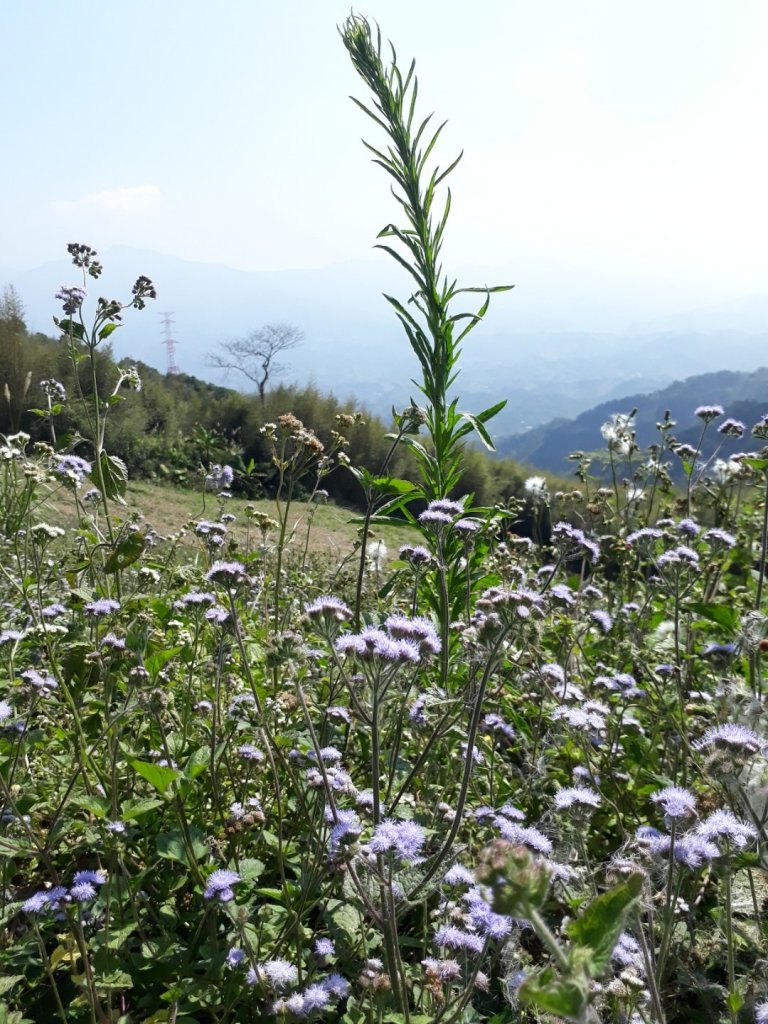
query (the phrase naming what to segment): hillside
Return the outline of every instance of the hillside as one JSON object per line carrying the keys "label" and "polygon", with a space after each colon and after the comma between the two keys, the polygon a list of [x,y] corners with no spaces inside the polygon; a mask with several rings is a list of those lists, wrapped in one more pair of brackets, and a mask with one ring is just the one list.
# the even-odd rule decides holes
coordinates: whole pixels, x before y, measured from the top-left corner
{"label": "hillside", "polygon": [[[499,456],[513,458],[555,473],[567,472],[569,453],[576,450],[591,451],[601,446],[600,427],[615,413],[628,413],[637,407],[636,425],[638,442],[642,448],[657,439],[656,423],[662,420],[666,411],[670,410],[677,424],[675,435],[679,440],[695,443],[701,424],[693,415],[697,405],[718,403],[724,407],[728,415],[751,425],[768,410],[768,368],[763,367],[751,373],[723,371],[692,376],[650,393],[635,393],[601,403],[572,419],[560,418],[533,430],[499,439],[497,449]],[[743,450],[745,442],[713,434],[704,454],[710,454],[714,445],[720,445],[723,453]]]}
{"label": "hillside", "polygon": [[[708,309],[682,309],[640,321],[637,298],[621,294],[606,300],[604,286],[571,268],[549,265],[503,269],[484,267],[459,268],[460,280],[467,283],[509,281],[516,285],[510,294],[494,296],[484,324],[466,340],[462,358],[462,408],[478,410],[505,398],[509,403],[491,427],[497,436],[521,433],[559,416],[574,418],[598,403],[659,389],[692,373],[717,372],[726,363],[736,371],[750,371],[765,358],[768,297],[748,295]],[[305,332],[305,344],[288,359],[283,380],[303,387],[310,383],[343,399],[353,395],[378,416],[388,417],[393,405],[401,408],[409,402],[417,369],[408,342],[381,293],[407,297],[409,284],[402,270],[384,256],[315,269],[249,272],[215,264],[196,263],[148,250],[117,247],[103,253],[105,270],[98,293],[121,296],[140,273],[150,276],[158,289],[158,303],[143,317],[127,322],[113,337],[115,356],[136,359],[164,371],[166,363],[159,312],[173,312],[178,364],[184,372],[220,384],[248,388],[248,382],[233,372],[227,377],[210,365],[209,357],[221,342],[243,337],[267,322],[288,321]],[[63,283],[73,283],[71,264],[64,258],[26,271],[0,270],[0,283],[13,283],[24,303],[31,331],[50,331],[54,294]],[[648,312],[671,304],[648,300]]]}

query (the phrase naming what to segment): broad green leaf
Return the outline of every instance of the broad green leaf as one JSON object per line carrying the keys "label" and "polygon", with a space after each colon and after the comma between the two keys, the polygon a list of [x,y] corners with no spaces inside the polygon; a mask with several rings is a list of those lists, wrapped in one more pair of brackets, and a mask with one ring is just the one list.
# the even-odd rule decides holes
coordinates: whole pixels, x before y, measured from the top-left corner
{"label": "broad green leaf", "polygon": [[156,651],[146,656],[144,660],[144,666],[153,678],[172,658],[173,658],[182,651],[183,647],[177,646],[166,650]]}
{"label": "broad green leaf", "polygon": [[12,989],[18,981],[23,980],[24,976],[22,975],[7,975],[0,978],[0,994],[4,994]]}
{"label": "broad green leaf", "polygon": [[567,925],[567,933],[577,948],[573,953],[592,978],[597,978],[606,970],[624,924],[628,910],[641,893],[644,876],[638,872],[629,876],[626,881],[603,893],[591,902],[582,913]]}
{"label": "broad green leaf", "polygon": [[117,328],[119,325],[115,323],[106,323],[99,332],[98,336],[100,340],[103,340],[110,336]]}
{"label": "broad green leaf", "polygon": [[123,504],[128,481],[128,471],[124,462],[116,456],[109,455],[102,451],[100,459],[101,471],[107,498],[118,501]]}
{"label": "broad green leaf", "polygon": [[137,773],[141,776],[154,788],[160,793],[164,793],[173,782],[179,778],[179,772],[172,768],[138,760],[131,760],[131,765]]}
{"label": "broad green leaf", "polygon": [[417,485],[408,480],[390,477],[375,477],[372,481],[381,494],[409,494],[418,489]]}
{"label": "broad green leaf", "polygon": [[89,794],[81,794],[71,798],[71,803],[88,811],[98,818],[102,818],[106,817],[109,807],[109,801],[105,798]]}
{"label": "broad green leaf", "polygon": [[194,779],[209,768],[211,757],[210,749],[205,747],[200,747],[192,753],[188,760],[184,770],[185,776],[190,779]]}
{"label": "broad green leaf", "polygon": [[[158,835],[156,842],[157,853],[161,858],[176,861],[190,867],[188,852],[180,829],[173,829],[168,832]],[[202,860],[208,852],[208,848],[203,839],[203,832],[192,825],[189,830],[193,854],[196,861]]]}
{"label": "broad green leaf", "polygon": [[155,798],[149,798],[140,800],[132,800],[125,803],[121,815],[122,819],[130,821],[138,818],[145,814],[149,813],[159,807],[163,806],[164,802]]}
{"label": "broad green leaf", "polygon": [[121,539],[105,561],[105,571],[111,573],[125,568],[136,562],[141,557],[146,545],[146,533],[137,531],[126,535]]}
{"label": "broad green leaf", "polygon": [[548,967],[542,971],[526,978],[518,990],[518,996],[523,1003],[532,1004],[544,1010],[572,1020],[579,1020],[587,1007],[588,994],[586,980],[558,977],[552,967]]}
{"label": "broad green leaf", "polygon": [[724,604],[701,602],[694,602],[687,606],[690,610],[710,621],[718,624],[729,632],[733,632],[738,628],[740,621],[739,613],[733,606]]}

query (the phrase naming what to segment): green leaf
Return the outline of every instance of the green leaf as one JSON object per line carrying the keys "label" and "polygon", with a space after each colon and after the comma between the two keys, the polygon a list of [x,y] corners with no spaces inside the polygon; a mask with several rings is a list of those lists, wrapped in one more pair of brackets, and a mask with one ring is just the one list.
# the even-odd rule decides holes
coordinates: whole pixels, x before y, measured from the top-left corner
{"label": "green leaf", "polygon": [[127,801],[123,808],[121,818],[128,821],[137,819],[143,815],[149,813],[159,807],[163,806],[163,801],[155,798],[146,798],[148,799],[133,800]]}
{"label": "green leaf", "polygon": [[88,811],[98,818],[105,818],[109,808],[109,801],[105,798],[100,797],[88,794],[81,794],[72,798],[71,803]]}
{"label": "green leaf", "polygon": [[[190,867],[188,852],[180,829],[173,829],[168,832],[159,834],[156,841],[157,854],[162,858],[175,861]],[[202,860],[208,854],[208,848],[204,841],[203,831],[191,825],[189,831],[193,855],[196,861]]]}
{"label": "green leaf", "polygon": [[464,425],[458,429],[456,436],[460,437],[474,430],[488,450],[495,451],[495,447],[489,434],[479,417],[465,412],[460,414],[460,418],[466,421]]}
{"label": "green leaf", "polygon": [[85,336],[85,328],[82,324],[70,319],[58,319],[54,317],[54,324],[60,329],[63,334],[72,336],[77,339],[82,341]]}
{"label": "green leaf", "polygon": [[727,995],[726,1000],[726,1006],[736,1014],[744,1006],[744,997],[738,992],[735,991]]}
{"label": "green leaf", "polygon": [[103,451],[100,458],[101,472],[107,498],[118,501],[123,504],[128,481],[128,471],[124,462],[116,456],[112,456]]}
{"label": "green leaf", "polygon": [[756,458],[746,457],[741,460],[743,463],[748,465],[752,468],[759,471],[764,471],[768,470],[768,458]]}
{"label": "green leaf", "polygon": [[98,336],[99,340],[103,340],[110,336],[117,328],[120,325],[116,323],[107,323],[99,332]]}
{"label": "green leaf", "polygon": [[523,1003],[532,1004],[546,1011],[571,1019],[580,1019],[586,1008],[588,997],[586,980],[567,978],[559,978],[552,967],[548,967],[542,971],[526,978],[518,990],[518,996]]}
{"label": "green leaf", "polygon": [[156,651],[146,656],[144,660],[144,666],[149,673],[154,678],[157,674],[168,662],[182,651],[184,647],[178,646],[166,650]]}
{"label": "green leaf", "polygon": [[179,778],[179,772],[172,768],[138,760],[132,760],[130,763],[134,770],[148,782],[154,789],[163,794],[173,782]]}
{"label": "green leaf", "polygon": [[200,747],[192,753],[188,760],[184,770],[185,776],[190,779],[196,778],[209,767],[211,758],[210,750],[205,747]]}
{"label": "green leaf", "polygon": [[582,913],[567,926],[567,933],[577,947],[572,953],[592,978],[598,978],[607,967],[623,927],[628,910],[641,893],[644,877],[639,871],[628,877],[626,881],[603,893],[591,902]]}
{"label": "green leaf", "polygon": [[238,869],[243,882],[252,882],[258,879],[264,873],[265,865],[262,861],[256,858],[247,858],[239,860]]}
{"label": "green leaf", "polygon": [[136,562],[141,556],[146,546],[147,536],[145,532],[137,531],[126,535],[121,539],[105,561],[105,572],[114,573],[127,567]]}
{"label": "green leaf", "polygon": [[381,494],[409,494],[416,490],[417,486],[409,480],[390,477],[375,477],[372,481]]}
{"label": "green leaf", "polygon": [[735,607],[730,605],[702,602],[692,602],[687,608],[706,619],[719,625],[729,632],[733,632],[738,628],[740,621],[739,614]]}
{"label": "green leaf", "polygon": [[4,994],[12,989],[18,981],[23,980],[24,976],[22,975],[7,975],[0,978],[0,994]]}

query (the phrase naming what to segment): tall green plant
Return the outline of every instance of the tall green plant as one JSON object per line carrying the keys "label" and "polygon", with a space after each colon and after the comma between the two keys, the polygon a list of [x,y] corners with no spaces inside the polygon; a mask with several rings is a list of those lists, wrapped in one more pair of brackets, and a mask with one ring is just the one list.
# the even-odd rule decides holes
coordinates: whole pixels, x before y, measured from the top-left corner
{"label": "tall green plant", "polygon": [[[339,31],[355,68],[372,92],[373,109],[353,97],[354,102],[385,131],[389,141],[385,151],[365,142],[377,162],[394,180],[393,192],[405,216],[405,227],[387,223],[377,237],[394,241],[379,244],[412,276],[417,288],[406,305],[391,295],[384,295],[397,314],[421,367],[422,380],[415,383],[426,399],[425,422],[429,443],[425,444],[407,433],[399,439],[415,453],[422,479],[422,497],[432,500],[447,496],[458,484],[461,477],[463,440],[474,431],[491,451],[494,446],[485,425],[506,404],[504,400],[475,415],[457,410],[458,399],[450,395],[457,378],[461,342],[486,314],[491,292],[506,290],[511,286],[460,288],[443,273],[440,257],[446,225],[451,206],[450,188],[438,216],[435,212],[438,188],[461,160],[461,154],[445,168],[429,168],[430,159],[445,122],[430,135],[431,114],[418,123],[415,118],[418,87],[414,61],[403,78],[393,46],[390,62],[382,60],[380,31],[375,40],[368,20],[352,14]],[[485,300],[476,312],[452,312],[452,302],[460,293],[485,292]]]}

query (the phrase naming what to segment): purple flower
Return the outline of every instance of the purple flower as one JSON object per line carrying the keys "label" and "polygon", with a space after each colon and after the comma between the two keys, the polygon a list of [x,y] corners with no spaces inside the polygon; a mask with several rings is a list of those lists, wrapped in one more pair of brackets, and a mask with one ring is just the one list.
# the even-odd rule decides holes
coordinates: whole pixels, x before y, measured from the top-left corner
{"label": "purple flower", "polygon": [[645,965],[641,949],[639,943],[630,935],[626,932],[622,932],[610,958],[622,967],[633,967],[641,975],[645,973]]}
{"label": "purple flower", "polygon": [[101,598],[85,605],[84,611],[89,615],[93,617],[103,617],[119,610],[121,606],[119,602],[110,598]]}
{"label": "purple flower", "polygon": [[126,640],[123,638],[118,638],[112,631],[102,638],[100,646],[108,648],[112,650],[126,650]]}
{"label": "purple flower", "polygon": [[435,934],[434,941],[436,945],[455,950],[466,950],[471,952],[482,953],[484,946],[484,942],[481,936],[463,931],[457,927],[449,925],[443,925]]}
{"label": "purple flower", "polygon": [[733,418],[727,418],[718,428],[718,432],[724,435],[736,438],[742,438],[746,431],[746,425],[742,422]]}
{"label": "purple flower", "polygon": [[86,292],[81,288],[74,286],[62,286],[54,296],[56,300],[62,302],[63,311],[68,317],[74,315],[80,308],[86,296]]}
{"label": "purple flower", "polygon": [[73,884],[70,891],[71,898],[79,903],[87,902],[95,898],[97,894],[95,886],[88,881]]}
{"label": "purple flower", "polygon": [[76,873],[73,878],[73,885],[83,884],[102,885],[106,883],[106,875],[103,871],[83,870]]}
{"label": "purple flower", "polygon": [[401,615],[391,615],[386,620],[384,625],[391,636],[395,639],[409,641],[416,644],[421,654],[438,654],[442,647],[442,643],[432,622],[425,617],[417,617],[411,618]]}
{"label": "purple flower", "polygon": [[214,594],[209,592],[199,592],[193,591],[186,594],[174,602],[173,608],[178,609],[187,607],[210,606],[216,604],[216,598]]}
{"label": "purple flower", "polygon": [[386,819],[377,826],[369,845],[371,850],[376,853],[393,852],[400,861],[406,864],[419,864],[424,859],[419,855],[426,840],[426,835],[423,829],[413,821],[398,821],[391,819]]}
{"label": "purple flower", "polygon": [[21,672],[21,677],[35,689],[40,696],[49,696],[52,691],[58,689],[58,683],[51,675],[46,672],[40,672],[31,668]]}
{"label": "purple flower", "polygon": [[510,916],[496,913],[482,900],[472,901],[469,918],[472,924],[481,936],[491,939],[500,940],[505,938],[512,932],[513,922]]}
{"label": "purple flower", "polygon": [[279,990],[289,987],[297,983],[298,979],[298,971],[296,966],[287,960],[279,959],[264,962],[259,965],[259,970],[267,979],[269,983],[274,989]]}
{"label": "purple flower", "polygon": [[676,526],[678,532],[690,537],[696,537],[700,532],[700,527],[692,518],[683,518]]}
{"label": "purple flower", "polygon": [[320,984],[329,994],[337,999],[345,999],[349,995],[350,987],[346,979],[337,973],[332,973],[321,980]]}
{"label": "purple flower", "polygon": [[764,1001],[759,1004],[755,1004],[755,1024],[768,1024],[768,1001]]}
{"label": "purple flower", "polygon": [[706,531],[702,538],[707,541],[713,546],[721,545],[727,548],[733,548],[736,544],[736,538],[730,533],[719,528],[713,528]]}
{"label": "purple flower", "polygon": [[755,732],[741,725],[729,722],[707,729],[701,739],[693,743],[693,749],[698,750],[707,750],[713,748],[725,749],[744,755],[753,756],[761,750],[761,740]]}
{"label": "purple flower", "polygon": [[225,963],[231,967],[236,967],[243,963],[245,959],[245,951],[237,947],[232,947],[229,951]]}
{"label": "purple flower", "polygon": [[0,724],[4,723],[13,717],[13,708],[9,701],[4,699],[0,701]]}
{"label": "purple flower", "polygon": [[207,572],[205,577],[208,582],[216,582],[231,586],[245,582],[248,578],[244,565],[237,561],[228,562],[219,560],[215,562]]}
{"label": "purple flower", "polygon": [[445,513],[451,516],[458,515],[464,512],[464,507],[463,503],[444,498],[431,501],[428,506],[428,511]]}
{"label": "purple flower", "polygon": [[481,529],[481,523],[477,520],[470,518],[461,518],[454,523],[453,527],[455,531],[465,534],[469,536]]}
{"label": "purple flower", "polygon": [[217,869],[207,878],[207,885],[203,895],[206,900],[215,898],[222,902],[227,902],[234,899],[234,893],[231,887],[240,882],[241,878],[237,872],[226,869]]}
{"label": "purple flower", "polygon": [[709,643],[702,651],[702,657],[710,657],[714,659],[726,659],[732,656],[736,651],[736,644],[732,643],[721,644],[717,643]]}
{"label": "purple flower", "polygon": [[651,795],[653,802],[661,805],[667,817],[673,820],[683,820],[695,816],[696,798],[691,792],[681,787],[671,786],[658,791]]}
{"label": "purple flower", "polygon": [[306,618],[314,621],[330,623],[339,623],[347,621],[352,618],[352,611],[343,601],[331,595],[327,595],[318,598],[309,604],[305,605],[304,612]]}
{"label": "purple flower", "polygon": [[74,455],[65,455],[58,462],[54,468],[55,473],[79,487],[83,481],[84,477],[92,472],[92,464],[86,460]]}
{"label": "purple flower", "polygon": [[580,810],[597,808],[601,803],[601,795],[586,787],[577,786],[573,787],[561,787],[555,795],[554,803],[557,810],[575,809]]}
{"label": "purple flower", "polygon": [[335,819],[331,808],[327,807],[325,811],[325,820],[333,825],[329,838],[331,855],[337,853],[343,840],[356,840],[362,831],[362,826],[356,813],[351,810],[337,810]]}
{"label": "purple flower", "polygon": [[418,518],[419,523],[423,526],[431,526],[437,528],[451,524],[453,520],[451,515],[445,512],[433,510],[429,508],[421,513]]}
{"label": "purple flower", "polygon": [[718,405],[703,405],[696,408],[693,414],[707,423],[725,414],[722,406]]}
{"label": "purple flower", "polygon": [[407,561],[415,568],[422,568],[432,563],[433,559],[431,554],[427,548],[419,545],[405,545],[400,548],[399,557],[403,560]]}
{"label": "purple flower", "polygon": [[712,841],[722,836],[739,849],[744,849],[751,841],[757,837],[757,830],[753,825],[741,821],[729,810],[721,809],[713,812],[697,825],[696,834]]}
{"label": "purple flower", "polygon": [[613,625],[613,621],[610,615],[606,612],[602,610],[595,610],[590,613],[591,619],[600,627],[604,634],[609,633]]}
{"label": "purple flower", "polygon": [[244,760],[251,761],[260,762],[264,760],[264,753],[250,743],[240,745],[237,749],[240,755]]}
{"label": "purple flower", "polygon": [[337,639],[334,645],[337,652],[344,655],[352,655],[365,662],[416,663],[420,660],[419,649],[414,642],[406,640],[395,640],[382,630],[373,626],[367,626],[358,634],[348,634]]}
{"label": "purple flower", "polygon": [[561,521],[552,528],[552,542],[566,552],[575,546],[584,548],[589,555],[592,564],[596,563],[600,556],[600,550],[598,545],[586,537],[583,531],[567,522]]}
{"label": "purple flower", "polygon": [[660,529],[649,527],[645,527],[635,531],[627,536],[626,542],[631,545],[635,545],[641,542],[651,542],[663,538],[663,533]]}
{"label": "purple flower", "polygon": [[66,612],[66,607],[59,603],[54,603],[42,609],[41,612],[42,617],[47,618],[54,618]]}
{"label": "purple flower", "polygon": [[217,464],[212,467],[211,471],[206,477],[206,483],[210,485],[212,490],[226,489],[230,487],[233,481],[234,474],[231,466],[227,465],[219,465]]}
{"label": "purple flower", "polygon": [[474,875],[465,867],[455,863],[446,873],[443,879],[445,885],[467,885],[474,886],[476,882]]}
{"label": "purple flower", "polygon": [[516,844],[525,846],[534,852],[547,856],[552,853],[553,846],[550,840],[534,827],[524,827],[501,816],[496,816],[495,824],[503,838]]}
{"label": "purple flower", "polygon": [[315,941],[314,950],[315,954],[318,958],[325,959],[335,956],[335,947],[333,941],[327,938],[320,938]]}
{"label": "purple flower", "polygon": [[6,643],[18,641],[23,635],[20,631],[11,629],[0,631],[0,647]]}

